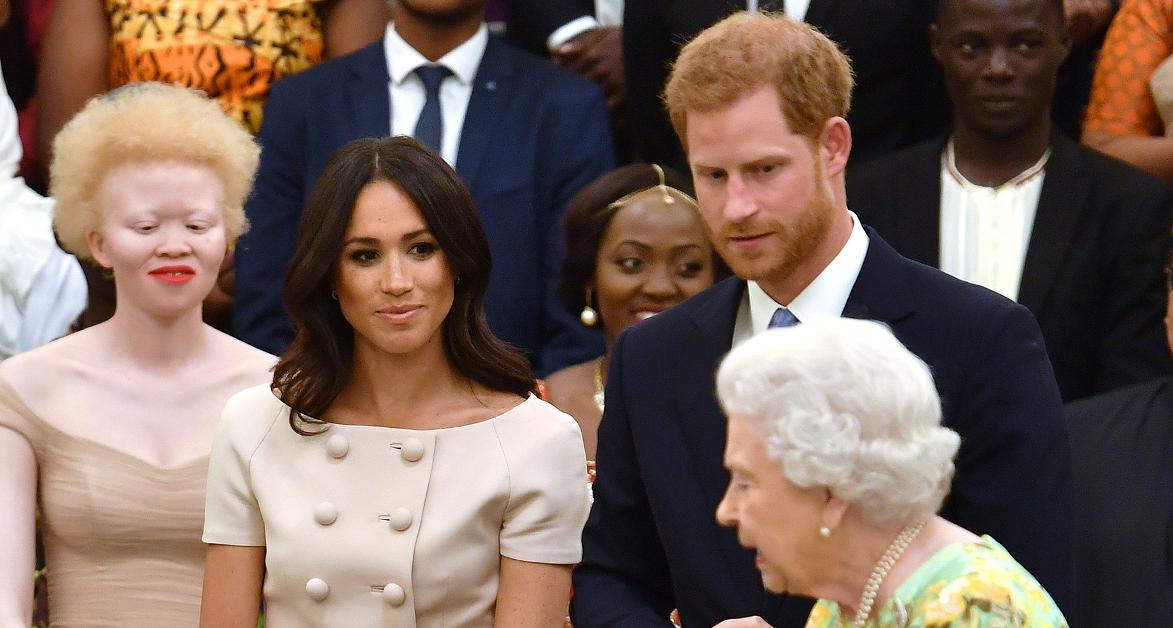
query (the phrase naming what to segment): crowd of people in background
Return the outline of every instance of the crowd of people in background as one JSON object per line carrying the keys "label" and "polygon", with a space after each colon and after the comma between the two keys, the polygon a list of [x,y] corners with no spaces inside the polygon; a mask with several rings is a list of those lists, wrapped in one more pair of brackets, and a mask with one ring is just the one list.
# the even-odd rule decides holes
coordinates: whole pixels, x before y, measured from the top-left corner
{"label": "crowd of people in background", "polygon": [[725,628],[871,626],[1173,626],[1173,386],[1173,1],[1140,0],[0,0],[0,461],[0,628],[36,626],[706,626]]}

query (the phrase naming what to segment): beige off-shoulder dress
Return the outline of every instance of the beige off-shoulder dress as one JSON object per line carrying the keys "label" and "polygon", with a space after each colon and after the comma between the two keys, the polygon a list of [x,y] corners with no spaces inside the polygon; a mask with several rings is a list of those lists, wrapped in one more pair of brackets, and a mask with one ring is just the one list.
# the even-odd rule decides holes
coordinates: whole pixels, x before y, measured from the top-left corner
{"label": "beige off-shoulder dress", "polygon": [[201,541],[207,456],[172,468],[158,467],[129,454],[91,440],[59,430],[51,422],[33,412],[7,383],[0,379],[0,426],[20,433],[33,448],[38,468],[38,527],[45,547],[51,624],[56,627],[198,626],[205,546]]}

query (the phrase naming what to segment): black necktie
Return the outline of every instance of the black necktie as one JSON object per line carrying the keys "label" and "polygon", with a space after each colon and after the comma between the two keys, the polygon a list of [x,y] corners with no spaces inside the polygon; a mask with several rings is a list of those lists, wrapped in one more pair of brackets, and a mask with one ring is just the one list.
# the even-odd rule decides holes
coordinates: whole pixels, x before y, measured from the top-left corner
{"label": "black necktie", "polygon": [[784,0],[759,0],[758,6],[760,11],[767,12],[765,11],[774,12],[780,12],[784,11]]}
{"label": "black necktie", "polygon": [[416,124],[413,135],[418,140],[438,153],[441,152],[443,126],[439,95],[439,88],[443,79],[453,73],[446,67],[437,65],[422,65],[414,70],[425,87],[426,99]]}

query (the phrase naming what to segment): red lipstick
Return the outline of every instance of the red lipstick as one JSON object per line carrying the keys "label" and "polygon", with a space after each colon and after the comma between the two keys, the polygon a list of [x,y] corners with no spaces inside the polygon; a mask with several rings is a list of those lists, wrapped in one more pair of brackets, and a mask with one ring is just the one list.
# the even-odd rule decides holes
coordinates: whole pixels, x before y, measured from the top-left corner
{"label": "red lipstick", "polygon": [[189,266],[183,265],[170,265],[152,269],[149,273],[152,277],[164,282],[174,284],[183,284],[193,279],[196,273],[194,269]]}

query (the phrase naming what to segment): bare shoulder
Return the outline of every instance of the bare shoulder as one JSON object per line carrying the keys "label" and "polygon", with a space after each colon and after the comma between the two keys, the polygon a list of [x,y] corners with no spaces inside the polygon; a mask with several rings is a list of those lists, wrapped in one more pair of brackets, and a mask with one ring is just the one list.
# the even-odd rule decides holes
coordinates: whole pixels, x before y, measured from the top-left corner
{"label": "bare shoulder", "polygon": [[595,360],[589,361],[569,366],[557,371],[546,378],[546,382],[551,404],[564,409],[568,401],[580,398],[586,390],[593,394],[594,390],[594,368]]}
{"label": "bare shoulder", "polygon": [[101,333],[97,328],[89,328],[61,338],[40,347],[16,355],[0,362],[0,380],[15,390],[21,391],[22,395],[39,396],[70,380],[72,375],[77,372],[95,346],[95,336]]}
{"label": "bare shoulder", "polygon": [[243,379],[247,385],[254,385],[270,381],[272,370],[277,361],[277,357],[249,345],[229,335],[209,327],[212,340],[215,346],[216,360],[224,364],[234,365],[232,371],[236,377]]}

